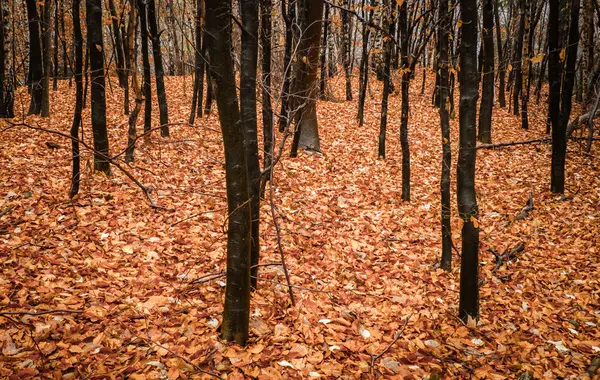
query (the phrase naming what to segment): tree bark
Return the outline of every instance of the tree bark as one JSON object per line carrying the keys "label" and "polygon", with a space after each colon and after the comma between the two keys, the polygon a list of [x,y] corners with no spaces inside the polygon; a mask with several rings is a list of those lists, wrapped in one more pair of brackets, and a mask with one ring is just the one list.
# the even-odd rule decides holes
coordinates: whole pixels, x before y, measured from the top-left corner
{"label": "tree bark", "polygon": [[131,4],[130,6],[127,36],[127,46],[128,52],[126,56],[130,57],[130,64],[127,65],[131,72],[132,85],[135,96],[135,104],[129,115],[128,122],[128,140],[125,159],[126,163],[134,162],[134,156],[135,144],[137,137],[137,133],[136,128],[138,117],[144,102],[144,97],[138,79],[138,72],[137,53],[138,49],[137,38],[137,23],[138,19],[136,13],[136,0],[130,0]]}
{"label": "tree bark", "polygon": [[[349,18],[348,12],[343,11],[341,12],[342,24],[342,56],[345,79],[346,101],[352,101],[351,72],[351,26],[350,16]],[[349,8],[349,0],[344,0],[344,8]]]}
{"label": "tree bark", "polygon": [[204,57],[205,43],[202,37],[203,32],[203,28],[202,24],[204,15],[203,6],[203,0],[196,0],[195,37],[195,49],[194,47],[195,64],[194,85],[193,90],[191,110],[189,120],[190,125],[194,124],[196,115],[202,117],[202,103],[204,88]]}
{"label": "tree bark", "polygon": [[50,30],[51,14],[51,6],[52,0],[45,0],[43,8],[43,21],[41,25],[42,37],[42,62],[43,66],[42,89],[42,102],[40,115],[43,117],[50,117],[50,100],[49,96],[50,90],[50,84],[51,61],[52,49],[51,45],[52,35]]}
{"label": "tree bark", "polygon": [[14,117],[14,87],[15,83],[14,78],[14,66],[9,70],[9,67],[13,66],[11,62],[13,47],[14,42],[10,32],[11,17],[16,17],[11,12],[8,6],[8,2],[3,2],[0,8],[0,118],[10,118]]}
{"label": "tree bark", "polygon": [[327,56],[328,34],[330,21],[329,20],[330,8],[329,4],[326,3],[324,7],[323,26],[323,36],[321,45],[320,64],[320,90],[319,95],[321,100],[326,100],[327,73]]}
{"label": "tree bark", "polygon": [[279,131],[282,132],[288,128],[291,121],[290,108],[289,110],[290,95],[289,93],[291,84],[292,64],[291,58],[293,37],[292,24],[295,20],[295,14],[296,0],[289,0],[287,10],[285,8],[286,0],[281,0],[281,11],[286,25],[285,28],[285,42],[283,66],[284,73],[283,74],[284,79],[281,97],[281,104],[279,120]]}
{"label": "tree bark", "polygon": [[499,83],[498,98],[499,104],[501,108],[504,108],[506,104],[505,95],[505,70],[504,57],[502,49],[501,27],[500,22],[498,8],[498,4],[499,0],[495,0],[493,3],[494,15],[496,27],[496,40],[498,59]]}
{"label": "tree bark", "polygon": [[148,34],[147,16],[146,9],[146,4],[145,0],[137,0],[137,4],[140,21],[141,50],[143,66],[143,76],[142,91],[145,102],[144,115],[144,129],[145,137],[149,139],[152,126],[152,101],[151,78],[149,57]]}
{"label": "tree bark", "polygon": [[147,11],[148,21],[152,43],[152,47],[154,62],[156,87],[158,100],[160,121],[160,126],[161,136],[168,137],[169,135],[169,128],[168,107],[164,81],[164,72],[161,48],[160,35],[158,31],[155,0],[147,0]]}
{"label": "tree bark", "polygon": [[109,145],[106,122],[106,102],[105,91],[104,58],[103,29],[101,0],[86,0],[87,38],[89,52],[91,84],[91,121],[93,133],[94,147],[94,170],[103,172],[107,175],[111,174],[109,159]]}
{"label": "tree bark", "polygon": [[248,338],[250,303],[250,249],[251,213],[249,201],[249,185],[243,132],[238,104],[231,52],[231,0],[206,0],[206,14],[211,16],[206,19],[206,35],[211,62],[211,72],[217,88],[216,97],[225,151],[228,210],[227,275],[221,336],[224,340],[233,341],[244,346]]}
{"label": "tree bark", "polygon": [[298,15],[299,28],[302,32],[300,36],[294,75],[293,106],[295,113],[295,118],[296,129],[292,146],[292,156],[297,155],[297,148],[314,151],[320,151],[320,144],[316,106],[316,101],[318,94],[318,77],[319,57],[321,30],[321,19],[323,11],[323,1],[299,0]]}
{"label": "tree bark", "polygon": [[522,87],[522,61],[523,57],[522,54],[524,34],[525,30],[526,0],[519,0],[520,18],[518,32],[515,42],[515,47],[513,74],[514,83],[513,90],[513,113],[516,117],[520,115],[519,99],[520,99]]}
{"label": "tree bark", "polygon": [[[363,22],[362,41],[362,52],[361,61],[359,69],[359,90],[358,113],[357,118],[359,122],[359,126],[363,126],[364,122],[364,107],[368,82],[369,70],[368,63],[369,59],[368,40],[369,42],[370,30],[366,22]],[[377,0],[371,0],[371,5],[368,18],[366,18],[367,22],[372,20],[374,11],[373,11],[377,4]],[[365,2],[363,1],[363,10]]]}
{"label": "tree bark", "polygon": [[479,305],[478,252],[479,246],[478,209],[475,189],[476,145],[476,106],[479,93],[477,67],[477,0],[460,0],[461,7],[462,35],[460,47],[460,87],[459,132],[459,150],[457,170],[457,192],[459,216],[462,220],[462,245],[460,283],[459,316],[466,324],[470,318],[477,320],[479,316]]}
{"label": "tree bark", "polygon": [[272,26],[271,20],[272,4],[272,0],[260,0],[261,20],[260,38],[262,47],[261,74],[262,113],[263,129],[264,171],[262,174],[262,182],[261,189],[263,189],[270,176],[273,157],[273,144],[274,132],[273,113],[271,101],[271,48]]}
{"label": "tree bark", "polygon": [[75,46],[75,66],[76,100],[74,114],[70,132],[72,147],[72,177],[71,188],[69,194],[69,198],[71,199],[78,194],[80,185],[80,157],[79,134],[79,128],[81,124],[83,105],[82,99],[83,91],[83,40],[81,28],[80,13],[80,0],[72,0],[73,34]]}
{"label": "tree bark", "polygon": [[524,20],[523,45],[523,51],[522,53],[523,57],[521,91],[521,113],[522,129],[528,129],[528,108],[527,110],[529,93],[529,75],[530,61],[529,57],[530,27],[530,5],[528,0],[523,0],[523,4],[525,8],[524,14],[525,22]]}
{"label": "tree bark", "polygon": [[402,152],[402,190],[401,199],[404,201],[410,201],[410,155],[408,137],[409,98],[410,75],[410,67],[408,55],[409,44],[407,3],[406,1],[400,6],[399,20],[401,31],[401,66],[402,74],[401,95],[402,101],[400,135],[400,141]]}
{"label": "tree bark", "polygon": [[[382,103],[380,122],[380,129],[378,143],[379,143],[378,150],[378,154],[379,158],[385,158],[386,154],[386,133],[387,123],[388,103],[388,99],[390,91],[391,73],[391,68],[392,42],[389,38],[384,41],[384,69]],[[392,16],[392,12],[391,5],[389,0],[384,0],[384,29],[388,30],[389,35],[394,35],[394,22]]]}
{"label": "tree bark", "polygon": [[[558,19],[556,15],[558,6],[550,4],[549,30],[552,34],[550,38],[550,55],[552,75],[550,93],[550,109],[552,125],[552,155],[551,188],[552,193],[564,193],[566,152],[567,140],[566,131],[571,111],[577,53],[579,38],[579,10],[580,0],[572,0],[570,6],[571,16],[566,54],[566,66],[561,90],[560,85],[561,64],[559,54],[561,47],[555,45],[556,39],[554,35],[559,33],[553,29],[558,29]],[[560,101],[560,109],[558,105],[558,95],[551,93],[559,87]],[[558,115],[554,107],[561,110]]]}
{"label": "tree bark", "polygon": [[439,0],[439,15],[440,19],[438,27],[438,34],[439,42],[437,46],[439,50],[439,60],[438,60],[440,88],[439,95],[440,100],[439,105],[440,122],[442,141],[442,165],[440,185],[441,197],[441,219],[442,243],[441,268],[448,271],[451,270],[452,261],[451,206],[450,182],[451,158],[450,130],[449,117],[449,105],[448,101],[449,91],[449,57],[448,50],[450,25],[451,21],[448,10],[448,0]]}
{"label": "tree bark", "polygon": [[241,7],[242,27],[241,44],[240,96],[240,109],[243,131],[244,129],[245,146],[251,215],[251,246],[250,250],[251,264],[251,289],[257,289],[259,255],[260,251],[259,237],[260,185],[260,167],[258,151],[257,122],[257,106],[256,87],[258,44],[258,0],[241,0]]}
{"label": "tree bark", "polygon": [[484,143],[491,143],[492,139],[491,137],[492,115],[494,96],[494,52],[493,31],[494,25],[492,0],[483,0],[483,7],[482,12],[483,16],[482,35],[482,43],[484,52],[483,73],[482,95],[481,100],[479,118],[479,131],[478,140]]}
{"label": "tree bark", "polygon": [[28,83],[31,89],[31,99],[28,114],[41,114],[43,92],[42,83],[43,72],[42,69],[42,55],[40,35],[40,21],[35,0],[26,0],[28,18],[29,32],[29,60]]}

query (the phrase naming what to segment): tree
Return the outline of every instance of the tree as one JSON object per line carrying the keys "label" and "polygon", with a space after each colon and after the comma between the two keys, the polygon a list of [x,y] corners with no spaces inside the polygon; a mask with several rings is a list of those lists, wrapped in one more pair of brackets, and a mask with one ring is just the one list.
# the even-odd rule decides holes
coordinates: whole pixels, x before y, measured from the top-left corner
{"label": "tree", "polygon": [[[385,39],[384,46],[384,63],[383,76],[384,83],[383,88],[379,138],[378,155],[381,158],[385,158],[385,151],[388,104],[388,99],[390,91],[391,75],[391,67],[392,41],[389,37]],[[387,29],[389,35],[393,37],[395,28],[392,7],[389,0],[384,0],[384,29]]]}
{"label": "tree", "polygon": [[[352,21],[346,11],[341,11],[342,25],[342,58],[345,77],[346,91],[346,101],[352,101],[351,72],[351,41]],[[348,8],[349,4],[349,0],[344,0],[344,8]]]}
{"label": "tree", "polygon": [[14,117],[14,74],[13,76],[14,67],[9,72],[9,67],[11,67],[11,43],[15,43],[12,40],[10,30],[10,23],[11,13],[8,7],[8,2],[2,2],[0,9],[0,118],[10,118]]}
{"label": "tree", "polygon": [[449,91],[449,52],[448,54],[450,27],[451,19],[449,14],[448,5],[448,0],[439,0],[439,7],[438,42],[439,56],[438,64],[439,70],[439,104],[439,108],[442,144],[442,167],[440,184],[441,200],[441,219],[442,243],[441,268],[450,272],[452,259],[451,208],[450,181],[451,159],[450,131],[449,118],[449,105],[448,101]]}
{"label": "tree", "polygon": [[522,61],[523,57],[522,53],[525,30],[526,6],[526,0],[519,0],[520,16],[517,38],[515,39],[514,54],[513,60],[515,64],[512,72],[514,81],[513,94],[513,115],[520,116],[519,100],[522,89]]}
{"label": "tree", "polygon": [[119,86],[125,91],[124,114],[129,114],[128,108],[129,104],[128,97],[128,75],[125,69],[125,49],[122,37],[118,18],[115,7],[114,0],[108,0],[109,9],[111,17],[114,40],[114,48],[116,59],[116,70],[119,82]]}
{"label": "tree", "polygon": [[257,282],[259,255],[259,222],[260,200],[260,168],[258,152],[256,93],[257,59],[258,53],[258,0],[241,0],[242,29],[241,42],[240,100],[240,109],[243,131],[244,129],[245,146],[251,215],[251,247],[250,251],[251,261],[251,287],[256,290]]}
{"label": "tree", "polygon": [[42,53],[43,51],[42,60],[43,65],[42,88],[42,103],[40,113],[42,117],[50,117],[50,100],[49,95],[50,89],[49,84],[51,68],[51,54],[52,54],[50,21],[51,17],[51,0],[44,0],[43,13],[43,20],[41,29],[42,31]]}
{"label": "tree", "polygon": [[228,341],[234,341],[243,346],[248,339],[250,304],[250,249],[251,213],[249,201],[249,185],[243,131],[238,103],[231,51],[231,23],[232,11],[231,0],[205,0],[206,12],[212,16],[206,19],[206,36],[211,62],[210,70],[216,85],[216,98],[225,151],[226,181],[228,210],[227,273],[223,319],[221,327],[221,337]]}
{"label": "tree", "polygon": [[529,75],[530,61],[529,57],[530,27],[530,5],[527,0],[523,0],[525,10],[524,15],[523,49],[522,55],[523,57],[521,91],[521,111],[522,129],[528,129],[528,111],[527,109],[529,93]]}
{"label": "tree", "polygon": [[155,0],[147,0],[147,11],[148,21],[152,43],[152,47],[154,62],[156,86],[158,99],[160,122],[160,126],[161,136],[168,137],[169,135],[169,130],[168,107],[164,82],[164,72],[161,49],[160,34],[158,31]]}
{"label": "tree", "polygon": [[506,103],[505,98],[505,71],[504,58],[502,46],[501,30],[498,7],[499,0],[494,0],[493,5],[495,23],[496,35],[496,40],[498,60],[499,81],[498,98],[499,103],[500,107],[504,108]]}
{"label": "tree", "polygon": [[[364,107],[368,82],[368,66],[369,56],[368,43],[370,34],[370,30],[367,24],[372,19],[377,0],[371,0],[371,4],[368,18],[365,17],[365,21],[363,21],[362,40],[362,50],[361,61],[359,69],[359,90],[358,111],[357,118],[361,127],[364,123]],[[363,0],[363,10],[366,16],[365,0]]]}
{"label": "tree", "polygon": [[459,117],[459,151],[457,169],[457,192],[459,217],[462,221],[462,243],[460,285],[459,317],[465,322],[471,319],[478,319],[479,311],[478,253],[479,245],[478,208],[475,189],[476,137],[476,106],[479,95],[477,64],[477,0],[460,0],[461,10],[462,34],[460,46],[460,94]]}
{"label": "tree", "polygon": [[318,77],[319,57],[321,30],[321,19],[323,11],[323,1],[298,0],[298,22],[299,26],[298,45],[294,75],[292,102],[295,118],[296,129],[292,146],[292,156],[296,156],[298,147],[308,150],[320,151],[320,144],[316,106],[316,101],[318,94]]}
{"label": "tree", "polygon": [[105,89],[104,58],[103,29],[101,0],[86,0],[87,38],[89,53],[91,76],[91,122],[93,134],[94,146],[94,169],[109,175],[111,174],[109,159],[109,145],[106,122],[106,104]]}
{"label": "tree", "polygon": [[480,107],[479,122],[479,133],[478,137],[480,142],[487,143],[491,143],[491,130],[492,112],[494,97],[494,54],[493,31],[494,25],[492,0],[484,0],[482,14],[483,14],[482,37],[482,42],[484,54],[483,61],[483,76],[482,95]]}
{"label": "tree", "polygon": [[79,128],[81,124],[82,117],[83,103],[82,99],[83,93],[83,40],[81,28],[80,13],[80,0],[72,0],[73,33],[75,48],[75,65],[76,101],[72,125],[70,131],[72,146],[72,182],[69,197],[71,199],[79,193],[80,173],[80,163]]}
{"label": "tree", "polygon": [[137,0],[137,4],[140,21],[141,50],[143,66],[143,75],[142,92],[145,100],[144,117],[144,132],[148,138],[152,127],[152,122],[151,118],[152,114],[152,103],[151,78],[149,56],[148,37],[147,32],[148,28],[147,21],[146,4],[145,0]]}
{"label": "tree", "polygon": [[[567,47],[563,48],[559,31],[560,10],[558,1],[551,1],[548,22],[549,58],[548,74],[550,83],[549,112],[552,128],[552,151],[551,174],[551,192],[556,193],[564,193],[565,167],[567,140],[566,132],[572,105],[572,92],[573,92],[579,35],[578,25],[579,21],[579,0],[573,0],[570,4],[571,13]],[[563,50],[566,55],[566,64],[564,76],[561,85],[562,67],[560,55]]]}
{"label": "tree", "polygon": [[330,10],[330,6],[326,3],[324,8],[323,25],[323,34],[321,46],[320,65],[320,87],[319,96],[321,100],[326,100],[327,72],[327,59],[328,39],[328,35],[330,20],[329,21]]}
{"label": "tree", "polygon": [[264,165],[264,173],[262,173],[262,183],[261,188],[264,188],[264,184],[269,180],[271,171],[272,160],[273,138],[274,134],[273,113],[271,101],[271,45],[272,27],[271,22],[272,0],[260,0],[261,20],[260,37],[262,49],[261,81],[263,133]]}
{"label": "tree", "polygon": [[287,10],[285,6],[286,0],[281,0],[281,11],[285,24],[285,43],[283,65],[284,75],[283,73],[284,79],[281,97],[281,104],[279,122],[279,131],[282,132],[287,129],[291,121],[289,105],[290,98],[289,93],[291,82],[291,60],[293,36],[292,26],[295,21],[295,14],[296,0],[289,0]]}
{"label": "tree", "polygon": [[205,47],[203,43],[204,39],[202,38],[203,28],[202,24],[204,15],[203,4],[203,0],[196,0],[195,38],[195,47],[194,51],[195,61],[194,85],[193,89],[191,110],[189,120],[189,124],[193,126],[196,116],[202,116],[202,100],[204,88],[204,72],[205,68],[204,63],[205,62],[204,53]]}
{"label": "tree", "polygon": [[127,65],[131,70],[132,85],[134,90],[135,98],[135,103],[134,107],[130,112],[128,120],[128,140],[125,159],[126,163],[134,162],[134,156],[135,144],[137,137],[136,127],[137,121],[142,105],[144,102],[144,97],[138,79],[138,71],[137,56],[138,46],[136,37],[137,33],[137,29],[136,0],[130,0],[131,4],[129,8],[129,16],[127,34],[127,52],[126,56],[130,57],[130,64]]}
{"label": "tree", "polygon": [[42,69],[42,54],[40,36],[40,23],[35,0],[26,0],[29,30],[29,59],[28,84],[31,90],[31,99],[28,114],[41,114],[43,92],[42,83],[43,72]]}

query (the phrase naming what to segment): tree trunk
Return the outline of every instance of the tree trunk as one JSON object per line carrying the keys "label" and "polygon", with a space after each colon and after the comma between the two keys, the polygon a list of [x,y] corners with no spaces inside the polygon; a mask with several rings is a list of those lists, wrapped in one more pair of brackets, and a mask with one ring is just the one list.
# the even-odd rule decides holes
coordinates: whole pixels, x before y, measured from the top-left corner
{"label": "tree trunk", "polygon": [[241,43],[240,97],[240,112],[244,134],[251,214],[251,247],[250,251],[251,263],[251,289],[257,289],[259,255],[260,251],[259,239],[260,183],[260,168],[258,151],[256,93],[257,60],[258,54],[258,0],[241,0],[241,6],[242,28]]}
{"label": "tree trunk", "polygon": [[11,62],[12,54],[11,46],[14,42],[10,32],[11,17],[16,17],[11,12],[8,6],[8,2],[3,2],[0,8],[0,118],[10,118],[14,117],[14,67],[9,70],[9,67],[13,66]]}
{"label": "tree trunk", "polygon": [[323,25],[323,36],[321,45],[320,64],[320,90],[319,94],[321,100],[326,100],[327,72],[327,56],[328,34],[329,26],[330,22],[329,20],[330,6],[326,3],[324,8]]}
{"label": "tree trunk", "polygon": [[[210,55],[208,49],[208,47],[205,42],[205,46],[207,47],[206,52],[204,56],[205,57],[206,79],[207,90],[206,91],[206,101],[204,107],[204,114],[209,115],[211,110],[213,97],[214,93],[212,76],[210,74],[211,66],[210,68],[211,62]],[[206,30],[204,34],[204,39],[206,39]],[[200,107],[200,102],[199,105]]]}
{"label": "tree trunk", "polygon": [[43,117],[50,117],[50,98],[49,100],[50,86],[51,58],[52,50],[51,43],[52,37],[50,29],[51,15],[51,6],[52,0],[45,0],[43,8],[43,21],[41,25],[42,37],[42,62],[43,66],[42,89],[42,102],[40,115]]}
{"label": "tree trunk", "polygon": [[169,135],[169,130],[168,107],[164,82],[164,73],[160,39],[160,35],[158,31],[155,0],[147,0],[147,11],[148,21],[152,42],[152,48],[154,61],[155,75],[157,93],[160,119],[160,126],[161,136],[168,137]]}
{"label": "tree trunk", "polygon": [[551,192],[556,193],[564,193],[566,149],[567,143],[566,131],[571,111],[577,53],[579,38],[579,10],[580,0],[572,0],[570,6],[571,16],[568,39],[566,50],[566,66],[561,90],[560,85],[562,68],[559,55],[562,47],[556,43],[559,39],[558,32],[559,25],[558,18],[558,5],[550,3],[549,34],[550,64],[549,68],[550,86],[550,114],[552,125],[552,154],[551,177]]}
{"label": "tree trunk", "polygon": [[442,243],[441,268],[448,271],[451,271],[452,256],[451,252],[452,246],[451,221],[451,200],[450,187],[451,151],[450,136],[448,92],[449,82],[449,56],[448,52],[449,38],[449,33],[451,20],[448,14],[448,0],[440,0],[439,5],[439,14],[440,19],[438,29],[438,38],[439,60],[438,60],[440,88],[439,95],[440,100],[439,105],[440,122],[442,141],[442,166],[440,186],[441,194],[441,217]]}
{"label": "tree trunk", "polygon": [[407,3],[406,1],[400,6],[399,20],[401,31],[401,66],[402,74],[401,95],[402,101],[400,135],[400,141],[402,152],[402,193],[401,197],[403,201],[410,201],[410,155],[408,137],[409,98],[410,74],[411,76],[408,54],[409,37],[408,34],[408,20]]}
{"label": "tree trunk", "polygon": [[42,107],[42,99],[43,95],[42,80],[43,75],[42,66],[42,55],[40,35],[40,21],[35,0],[26,0],[28,18],[29,32],[29,60],[28,83],[31,88],[31,99],[28,114],[40,114]]}
{"label": "tree trunk", "polygon": [[152,126],[152,101],[151,78],[149,57],[148,34],[147,16],[146,9],[146,4],[145,0],[137,0],[137,4],[140,21],[141,53],[142,53],[143,69],[143,76],[142,91],[145,102],[144,119],[144,129],[145,137],[149,139]]}
{"label": "tree trunk", "polygon": [[262,113],[263,129],[264,171],[262,174],[262,190],[270,177],[273,154],[273,144],[274,132],[273,113],[271,101],[271,48],[272,26],[271,22],[272,0],[260,0],[261,20],[260,38],[262,47],[261,74]]}
{"label": "tree trunk", "polygon": [[128,68],[131,72],[132,84],[135,96],[135,104],[129,115],[128,122],[128,140],[125,159],[126,163],[134,162],[134,153],[137,136],[136,128],[138,117],[144,102],[144,97],[138,79],[138,74],[137,53],[138,49],[137,38],[137,16],[135,12],[137,8],[135,4],[136,0],[130,0],[131,3],[129,13],[129,17],[127,33],[127,47],[128,53],[125,55],[129,57],[130,64],[128,64]]}
{"label": "tree trunk", "polygon": [[59,63],[59,9],[60,7],[59,0],[57,0],[55,7],[54,30],[54,35],[53,33],[54,38],[53,45],[54,46],[53,53],[54,57],[53,58],[53,91],[57,91],[58,87]]}
{"label": "tree trunk", "polygon": [[493,3],[494,15],[496,27],[496,40],[498,59],[499,81],[498,99],[500,107],[504,108],[506,104],[505,95],[505,69],[504,58],[502,48],[501,28],[498,9],[498,0],[495,0]]}
{"label": "tree trunk", "polygon": [[[342,56],[345,78],[346,97],[346,101],[352,101],[351,72],[351,68],[350,70],[351,62],[351,27],[350,18],[347,11],[341,11],[342,25]],[[344,8],[349,8],[349,0],[344,0]]]}
{"label": "tree trunk", "polygon": [[248,189],[249,185],[243,132],[238,104],[231,52],[231,0],[206,0],[206,14],[211,16],[206,19],[206,36],[211,62],[211,72],[217,88],[216,97],[225,150],[228,211],[227,276],[221,336],[224,340],[233,341],[244,346],[248,339],[250,304],[250,278],[251,214]]}
{"label": "tree trunk", "polygon": [[114,49],[116,53],[116,70],[119,80],[119,84],[121,88],[125,88],[125,83],[127,79],[126,73],[124,69],[124,49],[120,31],[119,19],[117,15],[114,0],[108,0],[109,9],[111,17],[112,23],[112,27],[114,38]]}
{"label": "tree trunk", "polygon": [[476,146],[476,106],[479,93],[477,67],[477,0],[460,0],[461,7],[462,35],[460,47],[460,89],[459,122],[459,152],[457,170],[457,192],[459,216],[462,220],[462,246],[460,280],[460,291],[459,316],[466,324],[470,318],[477,320],[479,316],[478,250],[479,246],[478,211],[475,188]]}
{"label": "tree trunk", "polygon": [[[386,133],[387,123],[388,103],[388,99],[390,91],[391,73],[391,67],[392,41],[386,38],[384,48],[384,70],[382,102],[379,139],[378,154],[379,158],[385,158],[386,154]],[[385,8],[384,12],[384,29],[387,29],[390,35],[394,35],[394,22],[392,16],[392,12],[390,0],[384,0],[384,4]]]}
{"label": "tree trunk", "polygon": [[105,87],[104,64],[104,49],[102,27],[103,29],[101,0],[86,0],[87,34],[87,40],[88,44],[91,76],[91,123],[93,132],[94,148],[94,169],[110,176],[109,151],[109,145],[106,122],[106,106]]}
{"label": "tree trunk", "polygon": [[288,128],[291,121],[290,108],[289,110],[290,94],[289,94],[291,83],[292,63],[291,59],[293,36],[292,26],[295,21],[295,14],[296,0],[288,0],[287,12],[285,8],[286,0],[281,0],[281,10],[286,26],[284,58],[283,63],[283,75],[284,79],[281,97],[281,104],[279,120],[279,131],[282,132]]}
{"label": "tree trunk", "polygon": [[192,103],[189,121],[190,126],[194,124],[196,115],[202,117],[202,103],[204,88],[204,51],[206,47],[202,37],[203,29],[202,24],[203,16],[203,0],[196,0],[195,40],[195,46],[194,50],[195,62],[194,87],[193,88]]}
{"label": "tree trunk", "polygon": [[[369,56],[368,43],[370,34],[370,30],[367,23],[363,22],[362,41],[362,53],[359,71],[359,90],[358,113],[357,118],[359,122],[359,126],[363,126],[364,122],[364,107],[368,82],[369,71],[368,64]],[[373,11],[376,6],[377,0],[371,0],[371,5],[368,20],[372,20],[374,11]],[[363,10],[365,2],[363,1]]]}
{"label": "tree trunk", "polygon": [[293,98],[293,108],[295,112],[295,118],[296,128],[291,155],[295,156],[298,148],[315,151],[320,151],[320,144],[316,106],[316,101],[318,94],[318,77],[319,57],[321,30],[321,19],[323,11],[323,5],[321,1],[299,0],[298,19],[299,27],[302,32],[300,36],[295,68]]}
{"label": "tree trunk", "polygon": [[72,179],[71,188],[69,194],[69,198],[71,199],[78,194],[80,185],[80,157],[79,134],[79,128],[81,124],[83,105],[82,99],[83,91],[83,40],[81,28],[80,13],[80,0],[72,0],[73,33],[75,48],[75,67],[76,99],[74,114],[70,132],[72,147]]}
{"label": "tree trunk", "polygon": [[482,47],[484,52],[482,93],[479,117],[479,130],[478,139],[483,143],[491,143],[492,140],[491,135],[492,113],[494,97],[494,54],[493,31],[494,25],[492,0],[483,0],[482,17],[483,21],[482,30]]}
{"label": "tree trunk", "polygon": [[519,0],[520,18],[518,32],[515,42],[515,48],[513,74],[514,83],[513,92],[513,114],[518,117],[520,114],[519,100],[521,96],[522,87],[522,68],[523,66],[522,61],[523,57],[522,52],[525,29],[526,7],[526,0]]}
{"label": "tree trunk", "polygon": [[530,5],[527,0],[523,0],[523,4],[525,8],[524,18],[525,18],[524,24],[523,41],[523,55],[521,95],[521,111],[522,129],[528,129],[528,109],[527,111],[529,92],[529,75],[530,61],[529,57],[530,27]]}

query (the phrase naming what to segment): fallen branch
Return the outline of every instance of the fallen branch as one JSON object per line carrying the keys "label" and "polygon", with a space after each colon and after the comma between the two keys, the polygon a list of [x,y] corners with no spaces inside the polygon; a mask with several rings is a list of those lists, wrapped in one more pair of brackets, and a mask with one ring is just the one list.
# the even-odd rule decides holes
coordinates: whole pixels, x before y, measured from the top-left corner
{"label": "fallen branch", "polygon": [[5,208],[5,209],[0,212],[0,218],[11,211],[16,207],[13,206],[9,206]]}
{"label": "fallen branch", "polygon": [[405,322],[401,328],[395,332],[394,337],[392,341],[383,351],[376,355],[371,355],[371,358],[370,369],[372,375],[373,373],[375,361],[382,357],[400,338],[408,323],[413,314],[411,313],[405,320]]}
{"label": "fallen branch", "polygon": [[48,310],[37,312],[26,312],[16,311],[0,312],[0,316],[19,315],[24,315],[37,316],[49,314],[68,313],[74,313],[78,314],[83,313],[83,310],[58,309],[54,309],[56,310]]}
{"label": "fallen branch", "polygon": [[530,190],[529,197],[529,198],[526,205],[519,215],[514,219],[515,221],[524,220],[534,208],[534,206],[532,193]]}
{"label": "fallen branch", "polygon": [[490,252],[495,256],[496,260],[496,264],[493,270],[495,271],[500,268],[504,264],[514,260],[517,258],[517,253],[524,251],[525,246],[523,242],[519,242],[519,243],[509,250],[505,250],[502,254],[498,254],[494,249],[488,249],[489,253]]}
{"label": "fallen branch", "polygon": [[477,145],[475,149],[493,149],[501,147],[511,146],[522,145],[547,142],[551,141],[551,137],[542,137],[542,138],[520,141],[510,142],[506,142],[487,144],[483,144]]}
{"label": "fallen branch", "polygon": [[596,373],[600,367],[600,356],[596,356],[591,362],[590,366],[588,366],[587,371],[591,378],[592,377],[596,374]]}

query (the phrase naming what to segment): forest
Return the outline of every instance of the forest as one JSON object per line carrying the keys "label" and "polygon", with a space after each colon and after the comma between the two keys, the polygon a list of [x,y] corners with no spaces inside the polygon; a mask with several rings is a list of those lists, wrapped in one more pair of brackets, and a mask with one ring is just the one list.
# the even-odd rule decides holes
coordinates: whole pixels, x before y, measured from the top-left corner
{"label": "forest", "polygon": [[595,0],[1,0],[0,17],[0,379],[354,379],[600,379],[600,8]]}

